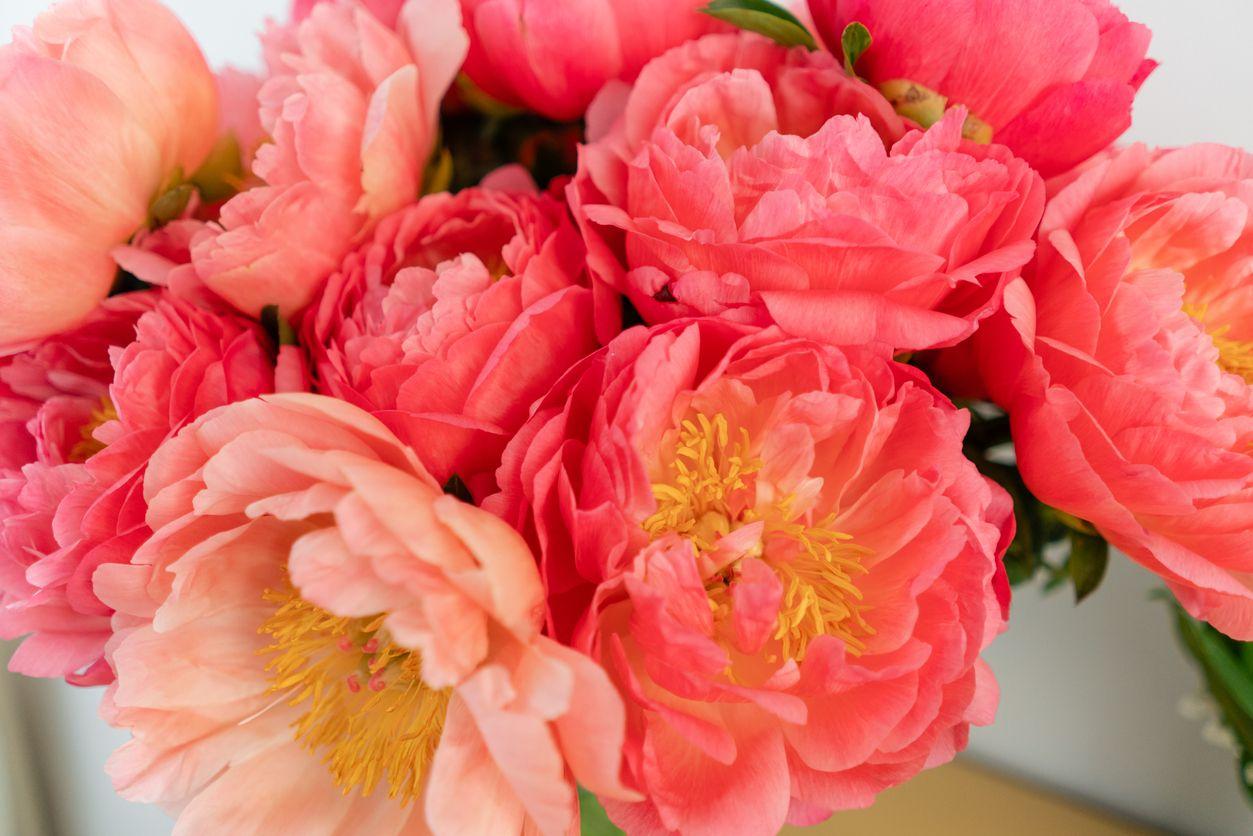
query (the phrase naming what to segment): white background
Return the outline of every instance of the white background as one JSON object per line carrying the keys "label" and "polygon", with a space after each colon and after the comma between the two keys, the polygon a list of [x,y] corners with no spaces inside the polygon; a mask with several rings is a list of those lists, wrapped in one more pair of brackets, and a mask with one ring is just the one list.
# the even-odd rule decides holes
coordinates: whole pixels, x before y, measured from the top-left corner
{"label": "white background", "polygon": [[[1147,599],[1154,582],[1150,576],[1119,557],[1103,589],[1079,609],[1062,593],[1043,600],[1034,588],[1017,592],[1011,629],[987,654],[1004,690],[997,725],[973,732],[971,752],[981,759],[1177,833],[1253,834],[1253,815],[1235,788],[1231,756],[1201,741],[1199,724],[1179,715],[1178,701],[1198,687],[1195,673],[1179,654],[1164,604]],[[1120,6],[1131,18],[1150,24],[1155,34],[1151,54],[1163,63],[1139,96],[1131,138],[1165,146],[1203,140],[1253,148],[1253,71],[1248,43],[1253,27],[1253,3],[1248,0],[1122,0]],[[95,717],[97,694],[46,681],[20,685],[42,768],[49,774],[55,823],[63,836],[142,836],[169,832],[169,821],[158,811],[115,798],[100,768],[108,752],[122,740]],[[256,65],[255,33],[264,17],[284,13],[285,0],[168,0],[201,41],[212,62]],[[0,0],[0,31],[29,21],[46,3],[41,0]]]}

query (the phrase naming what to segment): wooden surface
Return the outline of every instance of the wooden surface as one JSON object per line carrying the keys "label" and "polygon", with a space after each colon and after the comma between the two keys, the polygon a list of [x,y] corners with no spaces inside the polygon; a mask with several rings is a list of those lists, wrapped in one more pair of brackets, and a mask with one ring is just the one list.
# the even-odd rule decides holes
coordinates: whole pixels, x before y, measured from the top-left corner
{"label": "wooden surface", "polygon": [[873,808],[836,814],[827,823],[813,828],[784,830],[792,836],[834,834],[841,836],[999,836],[1138,836],[1159,832],[1126,822],[1071,800],[1006,777],[968,761],[961,761],[924,773],[905,785],[883,793]]}

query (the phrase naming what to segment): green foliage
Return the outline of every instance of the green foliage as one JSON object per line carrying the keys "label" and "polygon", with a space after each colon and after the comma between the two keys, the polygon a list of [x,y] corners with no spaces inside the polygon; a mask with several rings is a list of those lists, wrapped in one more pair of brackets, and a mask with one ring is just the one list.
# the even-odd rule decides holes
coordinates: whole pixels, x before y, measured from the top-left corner
{"label": "green foliage", "polygon": [[580,786],[579,795],[582,836],[619,836],[624,833],[610,821],[602,806],[595,795]]}
{"label": "green foliage", "polygon": [[785,9],[767,0],[712,0],[701,12],[729,23],[741,29],[761,34],[786,47],[803,46],[812,51],[818,48],[817,41],[800,20]]}
{"label": "green foliage", "polygon": [[846,72],[850,75],[856,75],[856,64],[864,53],[869,49],[873,42],[872,36],[867,27],[859,22],[852,22],[846,26],[842,34],[841,41],[844,59],[844,65]]}
{"label": "green foliage", "polygon": [[1210,626],[1192,618],[1176,603],[1172,603],[1177,631],[1185,649],[1200,668],[1206,686],[1218,707],[1224,724],[1232,733],[1239,751],[1237,762],[1237,779],[1249,801],[1253,803],[1253,736],[1253,646],[1229,638]]}

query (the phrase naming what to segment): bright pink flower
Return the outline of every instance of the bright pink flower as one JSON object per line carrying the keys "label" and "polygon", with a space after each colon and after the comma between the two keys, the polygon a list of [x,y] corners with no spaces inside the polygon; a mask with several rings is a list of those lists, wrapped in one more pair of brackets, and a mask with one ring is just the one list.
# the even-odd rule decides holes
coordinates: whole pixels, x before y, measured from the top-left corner
{"label": "bright pink flower", "polygon": [[0,266],[0,352],[11,351],[82,322],[108,294],[118,271],[109,254],[147,223],[150,204],[174,175],[194,173],[213,145],[218,116],[214,79],[194,41],[174,16],[156,0],[66,0],[39,17],[33,27],[16,29],[13,42],[0,48]]}
{"label": "bright pink flower", "polygon": [[17,423],[0,426],[6,455],[0,469],[0,637],[30,636],[12,659],[12,670],[34,676],[64,676],[75,684],[98,684],[113,679],[102,657],[112,611],[94,594],[90,579],[101,563],[126,563],[148,536],[141,482],[149,458],[164,440],[211,408],[273,390],[273,371],[259,327],[229,312],[201,310],[175,297],[131,294],[111,299],[81,328],[8,360],[0,371],[0,414],[28,419],[25,432]]}
{"label": "bright pink flower", "polygon": [[1005,294],[1010,317],[1000,317],[979,340],[978,353],[989,390],[1010,409],[1020,468],[1030,488],[1042,501],[1092,523],[1120,550],[1163,577],[1189,612],[1239,640],[1253,640],[1253,338],[1253,286],[1248,279],[1253,250],[1253,155],[1220,146],[1204,145],[1157,153],[1138,146],[1103,156],[1080,172],[1052,200],[1043,221],[1039,263]]}
{"label": "bright pink flower", "polygon": [[[960,341],[998,306],[1002,287],[1032,255],[1031,238],[1043,207],[1044,191],[1039,176],[1003,148],[963,142],[959,113],[924,133],[914,132],[884,149],[901,135],[902,123],[876,91],[846,74],[829,54],[784,49],[753,35],[714,35],[681,47],[650,63],[624,102],[612,128],[580,153],[580,170],[569,192],[590,249],[589,264],[598,279],[626,294],[648,322],[731,311],[750,318],[761,307],[788,332],[848,345],[882,339],[899,348],[921,348]],[[612,90],[596,120],[607,119]]]}
{"label": "bright pink flower", "polygon": [[437,142],[440,103],[465,58],[466,41],[456,0],[410,0],[400,9],[394,28],[386,25],[360,0],[318,3],[303,21],[288,28],[272,28],[265,37],[271,75],[260,91],[262,125],[274,141],[258,149],[252,170],[267,186],[242,193],[224,207],[220,224],[198,239],[192,249],[196,267],[205,283],[241,310],[252,315],[275,303],[289,316],[303,308],[350,247],[381,218],[413,201],[421,192],[426,164]]}
{"label": "bright pink flower", "polygon": [[154,535],[131,565],[105,567],[96,574],[97,591],[119,611],[109,657],[119,676],[105,697],[105,718],[135,734],[108,764],[116,786],[127,797],[177,809],[179,833],[364,832],[380,834],[567,832],[578,813],[574,781],[599,792],[631,797],[618,783],[624,725],[621,702],[604,672],[588,658],[539,635],[545,600],[532,555],[516,531],[479,509],[444,495],[410,450],[367,413],[330,397],[287,395],[245,402],[213,412],[159,450],[144,483]]}
{"label": "bright pink flower", "polygon": [[530,109],[556,120],[574,120],[582,116],[597,93],[612,80],[632,81],[650,59],[681,43],[721,27],[712,17],[698,13],[705,0],[527,0],[461,0],[466,26],[472,37],[465,70],[471,81],[495,100]]}
{"label": "bright pink flower", "polygon": [[1131,22],[1108,0],[844,0],[808,0],[821,38],[838,53],[841,34],[849,23],[860,22],[869,29],[874,42],[858,63],[856,71],[884,89],[891,82],[911,82],[946,97],[948,106],[961,105],[990,128],[994,141],[1007,146],[1047,177],[1061,173],[1109,145],[1130,126],[1132,103],[1139,86],[1157,64],[1145,58],[1151,35],[1147,27]]}
{"label": "bright pink flower", "polygon": [[1007,603],[999,558],[1014,533],[1010,499],[961,455],[969,415],[952,407],[917,370],[868,349],[844,349],[714,318],[630,330],[562,380],[509,447],[500,475],[503,492],[486,504],[531,537],[548,590],[552,633],[603,662],[628,701],[627,762],[647,802],[607,805],[618,823],[635,833],[774,833],[785,823],[812,824],[835,810],[869,805],[877,792],[951,758],[966,742],[969,724],[991,722],[997,687],[978,655],[1003,627]]}
{"label": "bright pink flower", "polygon": [[313,353],[319,390],[371,411],[415,449],[430,472],[442,483],[457,474],[479,499],[494,491],[494,472],[505,444],[527,417],[530,408],[565,371],[594,349],[591,294],[584,272],[585,250],[562,202],[530,192],[509,192],[480,188],[430,196],[382,221],[373,237],[345,260],[305,319],[305,342]]}

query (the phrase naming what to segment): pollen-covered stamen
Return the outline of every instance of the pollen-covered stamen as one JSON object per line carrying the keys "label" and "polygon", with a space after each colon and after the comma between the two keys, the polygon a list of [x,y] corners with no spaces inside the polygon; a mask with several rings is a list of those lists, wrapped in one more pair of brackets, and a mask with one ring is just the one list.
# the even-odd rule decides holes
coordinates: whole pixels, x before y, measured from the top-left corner
{"label": "pollen-covered stamen", "polygon": [[70,450],[70,461],[80,463],[84,462],[105,449],[106,445],[95,437],[95,431],[105,424],[118,418],[118,414],[110,398],[106,395],[102,397],[98,406],[93,410],[87,423],[80,428],[80,441]]}
{"label": "pollen-covered stamen", "polygon": [[293,588],[265,592],[265,599],[278,607],[259,631],[273,640],[261,653],[272,656],[265,669],[272,674],[272,691],[290,694],[289,705],[306,709],[294,725],[296,738],[311,751],[321,752],[336,782],[346,794],[356,789],[368,797],[381,782],[387,782],[389,797],[408,801],[419,795],[424,773],[440,740],[448,699],[448,692],[432,690],[421,680],[421,662],[417,654],[392,644],[383,627],[384,617],[353,619],[336,617],[303,600]]}
{"label": "pollen-covered stamen", "polygon": [[[866,572],[862,561],[869,551],[852,543],[850,536],[834,530],[831,516],[817,522],[793,507],[796,498],[788,495],[760,506],[757,500],[757,478],[764,464],[754,453],[750,434],[742,427],[735,433],[724,415],[697,414],[680,425],[673,456],[666,466],[668,478],[652,485],[658,508],[642,525],[654,539],[671,532],[686,538],[700,554],[714,550],[720,538],[745,525],[762,522],[761,546],[751,554],[762,559],[778,575],[784,590],[774,636],[782,656],[802,661],[813,638],[827,634],[843,639],[849,652],[857,655],[865,649],[865,637],[875,633],[864,617],[863,595],[853,580]],[[711,610],[719,621],[729,618],[733,609],[731,591],[738,578],[738,565],[733,564],[705,582]]]}
{"label": "pollen-covered stamen", "polygon": [[1231,335],[1232,329],[1230,324],[1215,325],[1209,322],[1208,310],[1207,306],[1185,306],[1185,311],[1204,328],[1212,340],[1219,353],[1219,365],[1223,370],[1241,377],[1247,382],[1253,385],[1253,341],[1233,339]]}

